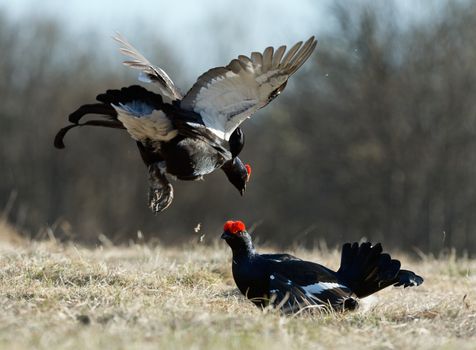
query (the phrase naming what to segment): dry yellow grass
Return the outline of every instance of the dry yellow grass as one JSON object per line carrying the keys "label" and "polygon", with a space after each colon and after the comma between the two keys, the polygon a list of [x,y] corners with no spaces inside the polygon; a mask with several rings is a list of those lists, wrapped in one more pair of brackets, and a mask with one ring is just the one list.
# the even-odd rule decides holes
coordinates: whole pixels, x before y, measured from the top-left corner
{"label": "dry yellow grass", "polygon": [[[476,261],[451,257],[438,260],[427,258],[417,262],[404,259],[404,266],[413,269],[427,279],[421,287],[404,290],[389,288],[379,293],[376,298],[354,313],[282,317],[275,313],[263,313],[242,297],[235,287],[230,270],[230,250],[221,242],[214,247],[191,244],[180,249],[139,245],[127,247],[102,247],[91,249],[70,244],[62,245],[52,242],[24,242],[19,244],[0,243],[0,349],[112,349],[306,349],[351,348],[404,349],[413,348],[476,349]],[[300,256],[322,262],[332,267],[338,266],[338,252],[297,251]]]}

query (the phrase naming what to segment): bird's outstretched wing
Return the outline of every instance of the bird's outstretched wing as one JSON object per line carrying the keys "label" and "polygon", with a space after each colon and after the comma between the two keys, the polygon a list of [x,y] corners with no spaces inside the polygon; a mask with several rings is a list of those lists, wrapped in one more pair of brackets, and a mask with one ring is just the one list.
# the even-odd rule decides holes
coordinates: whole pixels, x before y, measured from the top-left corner
{"label": "bird's outstretched wing", "polygon": [[151,64],[149,60],[146,58],[120,34],[118,32],[114,38],[121,46],[119,51],[133,60],[124,61],[123,64],[134,69],[142,70],[139,76],[139,80],[148,83],[153,82],[157,83],[162,95],[166,96],[172,100],[178,100],[182,99],[182,95],[166,72],[160,68]]}
{"label": "bird's outstretched wing", "polygon": [[308,59],[316,46],[317,42],[313,36],[304,43],[298,42],[286,52],[286,46],[282,46],[274,51],[273,47],[266,48],[263,53],[255,52],[251,53],[251,57],[241,55],[236,59],[232,60],[227,66],[214,68],[200,76],[196,82],[181,101],[181,108],[192,111],[200,114],[205,125],[209,128],[220,138],[228,140],[233,131],[247,118],[274,99],[284,88],[289,77],[300,68],[303,63]]}

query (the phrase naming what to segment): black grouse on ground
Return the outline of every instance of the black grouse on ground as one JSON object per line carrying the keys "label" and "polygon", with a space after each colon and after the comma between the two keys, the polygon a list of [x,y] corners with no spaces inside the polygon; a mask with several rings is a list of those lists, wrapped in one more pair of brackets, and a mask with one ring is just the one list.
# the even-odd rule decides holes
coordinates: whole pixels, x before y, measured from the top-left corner
{"label": "black grouse on ground", "polygon": [[418,286],[423,282],[423,278],[410,271],[400,269],[400,262],[391,258],[389,254],[383,253],[381,245],[377,244],[373,246],[369,243],[347,243],[342,246],[341,265],[337,273],[319,264],[302,260],[289,254],[258,254],[255,250],[250,236],[247,232],[244,224],[240,221],[227,221],[224,226],[224,232],[221,237],[231,247],[233,255],[232,262],[232,270],[234,279],[240,291],[256,305],[260,307],[272,306],[278,308],[284,313],[293,313],[305,308],[332,309],[339,311],[355,309],[358,305],[356,298],[363,298],[389,286]]}
{"label": "black grouse on ground", "polygon": [[[54,143],[57,148],[64,148],[63,138],[69,130],[78,126],[97,126],[120,129],[125,129],[136,142],[143,160],[149,170],[149,206],[156,213],[166,209],[173,200],[173,189],[166,175],[183,180],[197,180],[219,168],[223,170],[231,183],[243,194],[250,174],[250,167],[237,158],[244,145],[244,134],[239,127],[242,122],[277,97],[285,88],[288,78],[299,69],[312,53],[317,41],[312,37],[304,43],[299,42],[286,52],[286,45],[275,50],[271,47],[266,48],[263,53],[253,52],[249,57],[241,55],[226,66],[214,68],[201,75],[189,91],[183,96],[166,73],[152,64],[119,34],[115,39],[122,45],[121,52],[133,59],[123,63],[128,66],[140,70],[139,81],[156,83],[159,94],[147,90],[139,86],[126,87],[119,90],[110,90],[97,96],[97,103],[83,105],[68,117],[71,124],[58,131]],[[87,114],[97,114],[103,119],[81,120]]]}

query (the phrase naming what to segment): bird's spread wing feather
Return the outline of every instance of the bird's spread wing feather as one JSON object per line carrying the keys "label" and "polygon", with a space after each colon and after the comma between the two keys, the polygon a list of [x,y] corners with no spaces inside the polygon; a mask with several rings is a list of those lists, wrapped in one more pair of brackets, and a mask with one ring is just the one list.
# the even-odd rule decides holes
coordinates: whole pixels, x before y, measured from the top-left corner
{"label": "bird's spread wing feather", "polygon": [[182,99],[182,95],[166,72],[160,68],[151,64],[149,60],[146,58],[120,34],[118,32],[114,38],[121,46],[119,51],[132,59],[123,62],[123,64],[134,69],[142,70],[139,76],[139,80],[150,83],[151,82],[156,82],[161,92],[161,94],[173,100],[178,100]]}
{"label": "bird's spread wing feather", "polygon": [[231,133],[246,119],[259,109],[263,107],[279,94],[284,88],[289,77],[300,68],[303,63],[309,58],[318,42],[312,37],[304,43],[298,42],[285,54],[286,46],[279,47],[276,51],[271,47],[266,48],[263,53],[253,52],[250,57],[241,55],[236,59],[232,60],[226,67],[213,68],[199,77],[197,81],[181,101],[181,107],[186,110],[190,110],[200,114],[205,125],[209,128],[218,136],[226,140],[230,137]]}

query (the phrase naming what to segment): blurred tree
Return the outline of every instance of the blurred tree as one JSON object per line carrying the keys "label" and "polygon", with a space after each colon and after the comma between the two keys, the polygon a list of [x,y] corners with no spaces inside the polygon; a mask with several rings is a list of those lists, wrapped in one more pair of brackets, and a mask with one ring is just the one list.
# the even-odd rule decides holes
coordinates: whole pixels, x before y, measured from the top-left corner
{"label": "blurred tree", "polygon": [[[294,217],[292,231],[306,233],[309,241],[323,235],[331,243],[365,236],[404,248],[415,246],[428,251],[437,251],[445,247],[475,250],[473,214],[475,182],[474,141],[475,106],[473,102],[476,83],[476,75],[472,65],[476,51],[474,40],[476,5],[456,3],[449,6],[446,15],[436,22],[402,30],[388,17],[367,7],[361,9],[337,8],[336,13],[342,28],[335,36],[322,38],[310,73],[304,76],[294,90],[283,97],[293,115],[271,132],[274,139],[289,141],[279,143],[277,152],[286,165],[286,170],[270,169],[265,178],[280,174],[279,183],[268,181],[269,191],[273,188],[286,188],[282,181],[292,179],[292,190],[286,191],[286,200],[272,201],[282,204],[276,217]],[[275,234],[290,229],[277,220],[266,229]],[[313,226],[312,232],[307,232],[300,223]],[[286,242],[285,234],[277,234]],[[270,122],[278,123],[278,117]]]}
{"label": "blurred tree", "polygon": [[[253,165],[253,177],[242,199],[220,173],[209,175],[205,181],[193,184],[182,182],[175,184],[176,199],[171,207],[157,217],[151,215],[146,205],[146,174],[132,140],[120,130],[75,129],[66,139],[67,149],[61,152],[52,148],[53,135],[65,122],[66,116],[80,104],[90,101],[104,89],[134,84],[132,73],[121,70],[118,62],[110,67],[90,36],[79,45],[69,38],[51,20],[37,20],[21,28],[0,16],[0,133],[0,203],[6,203],[13,190],[19,194],[9,220],[34,237],[39,234],[39,227],[53,226],[56,235],[94,242],[102,232],[120,241],[135,237],[136,230],[142,230],[148,238],[157,237],[166,242],[179,242],[193,237],[193,228],[200,221],[209,241],[215,240],[225,218],[240,218],[251,224],[261,224],[256,233],[261,239],[281,245],[304,244],[309,246],[321,239],[333,244],[364,237],[403,249],[417,248],[434,252],[454,246],[460,251],[476,252],[476,221],[473,214],[476,208],[476,108],[474,102],[476,87],[476,72],[473,67],[476,60],[476,4],[469,2],[452,2],[443,14],[434,20],[402,28],[395,19],[391,5],[371,7],[359,2],[333,9],[340,28],[331,34],[320,37],[317,51],[301,72],[291,79],[291,85],[282,96],[244,125],[247,142],[242,158]],[[158,43],[149,52],[168,52]],[[171,57],[161,57],[160,62],[178,62]],[[166,65],[167,71],[180,72],[176,67]]]}

